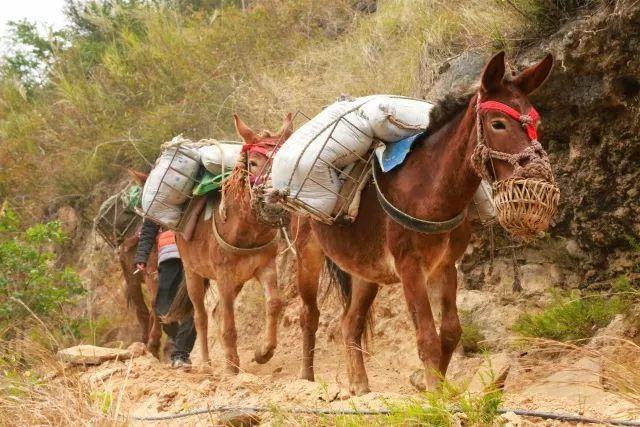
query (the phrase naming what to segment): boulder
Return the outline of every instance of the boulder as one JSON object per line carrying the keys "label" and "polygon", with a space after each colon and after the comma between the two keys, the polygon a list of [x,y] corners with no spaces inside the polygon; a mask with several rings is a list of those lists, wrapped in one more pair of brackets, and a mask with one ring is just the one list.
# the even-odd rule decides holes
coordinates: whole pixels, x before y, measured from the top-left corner
{"label": "boulder", "polygon": [[62,361],[76,365],[98,365],[106,361],[117,359],[122,360],[133,358],[131,351],[124,349],[108,348],[89,345],[78,345],[73,347],[68,348],[58,351],[57,358]]}
{"label": "boulder", "polygon": [[488,357],[478,369],[471,380],[468,387],[468,391],[472,393],[481,393],[496,388],[502,389],[511,368],[511,361],[509,357],[506,353],[500,353]]}

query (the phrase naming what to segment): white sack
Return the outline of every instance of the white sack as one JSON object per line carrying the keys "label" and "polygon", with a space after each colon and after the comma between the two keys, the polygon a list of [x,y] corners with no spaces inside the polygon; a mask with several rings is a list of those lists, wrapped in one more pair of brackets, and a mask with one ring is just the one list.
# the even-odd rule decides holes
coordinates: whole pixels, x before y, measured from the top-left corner
{"label": "white sack", "polygon": [[198,149],[201,157],[201,162],[207,170],[215,175],[218,175],[222,173],[222,167],[223,161],[225,169],[230,169],[234,167],[237,160],[240,154],[242,147],[241,143],[221,143],[205,146]]}
{"label": "white sack", "polygon": [[158,159],[145,184],[142,196],[142,208],[145,215],[156,219],[169,226],[175,227],[179,222],[182,211],[180,206],[185,203],[191,194],[200,165],[200,156],[197,150],[189,146],[190,141],[179,136],[163,146],[164,150]]}
{"label": "white sack", "polygon": [[[429,126],[429,112],[434,106],[428,102],[387,95],[375,95],[356,99],[352,101],[339,101],[329,106],[293,133],[274,156],[272,168],[272,184],[275,189],[289,192],[289,197],[295,198],[330,216],[338,197],[330,191],[338,192],[343,184],[338,179],[337,172],[323,161],[341,169],[359,159],[351,150],[363,158],[371,147],[374,137],[385,142],[394,142],[420,132]],[[308,173],[310,178],[305,181]]]}

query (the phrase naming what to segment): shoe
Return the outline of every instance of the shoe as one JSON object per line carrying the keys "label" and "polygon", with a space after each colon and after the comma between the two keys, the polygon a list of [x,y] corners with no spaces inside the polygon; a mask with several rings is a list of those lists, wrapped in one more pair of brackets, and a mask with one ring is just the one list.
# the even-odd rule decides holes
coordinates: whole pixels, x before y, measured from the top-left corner
{"label": "shoe", "polygon": [[176,358],[172,360],[171,367],[173,369],[179,369],[187,371],[191,369],[192,365],[190,359],[186,358],[187,359],[181,358]]}

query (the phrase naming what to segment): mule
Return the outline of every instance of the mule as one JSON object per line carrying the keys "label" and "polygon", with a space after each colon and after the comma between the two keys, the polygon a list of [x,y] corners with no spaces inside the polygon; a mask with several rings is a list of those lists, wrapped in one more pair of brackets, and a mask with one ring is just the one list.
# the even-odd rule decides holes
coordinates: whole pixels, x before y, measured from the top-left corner
{"label": "mule", "polygon": [[[136,268],[134,259],[139,237],[136,232],[136,235],[128,237],[118,248],[118,257],[123,275],[125,280],[125,297],[129,307],[133,307],[140,330],[140,341],[146,344],[147,348],[155,357],[159,358],[159,351],[162,332],[160,322],[154,310],[155,302],[155,296],[157,293],[157,251],[155,248],[150,256],[148,267],[145,272],[138,272],[136,275]],[[145,301],[142,286],[143,282],[147,287],[149,293],[152,297],[151,306],[151,311]]]}
{"label": "mule", "polygon": [[[264,286],[266,298],[266,313],[267,323],[265,341],[255,352],[255,361],[262,364],[272,359],[277,343],[277,328],[283,305],[278,289],[276,267],[278,231],[259,222],[251,207],[251,183],[265,165],[269,154],[279,142],[287,138],[291,132],[291,113],[286,117],[281,130],[274,134],[267,131],[256,133],[246,126],[238,116],[234,114],[236,130],[244,142],[241,158],[223,186],[224,204],[221,208],[221,195],[217,194],[213,202],[212,217],[206,220],[204,215],[199,216],[191,239],[187,241],[181,235],[177,235],[177,242],[183,263],[187,293],[192,305],[200,352],[205,363],[209,363],[208,332],[208,317],[204,301],[210,278],[217,282],[222,321],[220,339],[225,355],[227,372],[239,373],[239,358],[237,350],[237,335],[235,323],[234,301],[246,281],[255,278]],[[179,320],[189,308],[186,300],[179,301],[177,296],[176,301],[166,316],[168,320]]]}
{"label": "mule", "polygon": [[[465,212],[483,177],[489,181],[507,179],[545,153],[531,134],[536,126],[526,126],[494,108],[478,109],[477,105],[507,105],[519,112],[534,112],[528,96],[542,84],[549,74],[554,62],[550,54],[515,77],[505,76],[504,52],[500,52],[487,63],[482,73],[478,91],[454,102],[442,103],[432,118],[431,130],[418,139],[403,166],[376,178],[379,189],[388,203],[384,210],[374,183],[370,183],[363,189],[359,214],[354,223],[346,225],[327,225],[314,220],[292,221],[298,254],[298,289],[303,302],[300,317],[303,339],[301,378],[314,380],[313,353],[319,314],[317,303],[318,278],[323,254],[328,257],[332,272],[348,299],[342,319],[342,333],[347,355],[347,369],[350,393],[360,396],[370,391],[363,358],[362,339],[367,317],[380,286],[401,283],[409,312],[415,328],[418,354],[424,366],[424,373],[411,381],[419,389],[435,389],[444,376],[462,332],[456,304],[457,284],[456,261],[461,258],[470,240],[471,226]],[[432,223],[456,224],[447,229],[421,232],[411,225],[422,219]],[[388,214],[389,203],[414,221],[402,225]],[[436,304],[436,295],[440,298],[441,327],[437,332],[432,309]],[[488,150],[488,157],[479,157],[479,147]],[[525,125],[525,116],[519,116]]]}

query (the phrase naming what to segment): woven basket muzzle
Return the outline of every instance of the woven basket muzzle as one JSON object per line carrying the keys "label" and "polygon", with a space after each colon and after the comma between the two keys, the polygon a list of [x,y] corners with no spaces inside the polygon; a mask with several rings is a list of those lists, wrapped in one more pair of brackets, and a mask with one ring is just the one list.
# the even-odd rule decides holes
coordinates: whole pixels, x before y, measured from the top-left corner
{"label": "woven basket muzzle", "polygon": [[559,188],[553,183],[537,179],[527,178],[512,178],[493,182],[493,198],[499,223],[513,236],[529,240],[539,235],[547,229],[556,212],[560,196]]}

